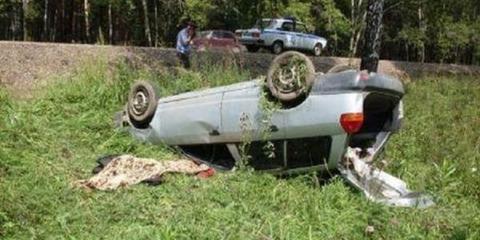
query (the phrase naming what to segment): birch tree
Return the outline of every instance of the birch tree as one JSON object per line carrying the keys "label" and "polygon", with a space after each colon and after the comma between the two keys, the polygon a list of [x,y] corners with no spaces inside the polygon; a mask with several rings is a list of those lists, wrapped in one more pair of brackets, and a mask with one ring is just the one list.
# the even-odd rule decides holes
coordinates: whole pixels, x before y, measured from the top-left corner
{"label": "birch tree", "polygon": [[366,21],[366,27],[364,37],[364,45],[363,49],[360,70],[367,70],[370,72],[375,72],[377,71],[380,54],[379,55],[381,41],[380,40],[380,35],[382,26],[383,10],[384,4],[384,0],[368,0],[367,14]]}
{"label": "birch tree", "polygon": [[23,16],[22,20],[23,30],[23,39],[24,41],[28,41],[28,32],[26,19],[27,17],[28,6],[29,0],[22,0],[22,6]]}
{"label": "birch tree", "polygon": [[[419,0],[417,12],[418,14],[418,25],[421,35],[421,36],[425,36],[427,31],[427,27],[422,4]],[[420,42],[418,48],[418,59],[420,62],[424,62],[425,60],[425,43],[423,39]]]}
{"label": "birch tree", "polygon": [[89,1],[88,0],[84,0],[84,14],[85,28],[85,32],[86,42],[89,42],[90,40],[90,25],[89,21],[90,9]]}
{"label": "birch tree", "polygon": [[44,5],[45,3],[44,8],[43,25],[43,29],[44,41],[48,41],[48,6],[49,8],[48,0],[45,0]]}
{"label": "birch tree", "polygon": [[351,6],[350,18],[351,32],[349,48],[349,52],[351,53],[351,57],[355,57],[358,47],[358,45],[361,35],[363,32],[365,25],[366,15],[367,11],[366,13],[365,1],[363,0],[351,0]]}
{"label": "birch tree", "polygon": [[154,0],[154,22],[155,36],[155,40],[154,46],[157,47],[158,47],[158,42],[159,44],[158,37],[159,33],[158,24],[158,5],[157,0]]}
{"label": "birch tree", "polygon": [[112,3],[110,0],[108,3],[108,27],[109,43],[112,44],[113,44],[113,27],[112,10]]}
{"label": "birch tree", "polygon": [[149,21],[148,12],[148,8],[146,0],[142,0],[142,3],[144,15],[144,21],[145,31],[145,35],[147,39],[147,45],[150,46],[151,46],[152,41],[151,34],[150,26]]}

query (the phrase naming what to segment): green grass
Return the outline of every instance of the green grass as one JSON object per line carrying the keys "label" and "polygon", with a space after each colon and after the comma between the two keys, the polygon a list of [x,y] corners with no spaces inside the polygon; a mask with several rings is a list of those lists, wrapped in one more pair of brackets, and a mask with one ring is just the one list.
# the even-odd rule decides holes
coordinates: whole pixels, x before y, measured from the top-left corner
{"label": "green grass", "polygon": [[[213,178],[202,180],[180,175],[169,175],[165,184],[155,187],[140,185],[112,192],[87,191],[71,186],[75,180],[88,178],[98,156],[110,153],[130,153],[138,156],[165,159],[175,158],[176,154],[166,147],[139,143],[125,133],[114,129],[112,115],[123,106],[129,86],[137,78],[155,79],[162,87],[162,93],[166,95],[248,79],[248,75],[234,68],[220,69],[213,67],[198,73],[186,72],[151,74],[144,72],[133,71],[122,65],[112,71],[103,63],[94,62],[46,90],[35,99],[14,101],[0,88],[0,239],[256,239],[480,239],[480,82],[470,78],[441,77],[420,79],[409,85],[405,101],[406,117],[404,129],[390,141],[385,155],[389,163],[387,170],[405,179],[412,188],[427,190],[437,197],[437,206],[423,210],[387,207],[369,202],[358,192],[350,188],[338,177],[323,185],[318,185],[314,174],[280,179],[270,175],[246,171],[218,174]],[[372,235],[365,235],[365,229],[369,224],[375,229]]]}

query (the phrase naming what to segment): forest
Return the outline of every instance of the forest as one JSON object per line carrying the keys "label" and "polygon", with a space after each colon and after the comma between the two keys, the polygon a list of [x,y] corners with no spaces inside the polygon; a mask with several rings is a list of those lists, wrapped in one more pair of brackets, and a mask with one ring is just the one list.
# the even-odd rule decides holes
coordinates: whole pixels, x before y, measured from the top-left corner
{"label": "forest", "polygon": [[[306,23],[312,32],[328,39],[329,45],[322,55],[352,57],[359,57],[366,23],[367,0],[172,0],[0,0],[0,40],[122,45],[135,46],[170,47],[174,45],[176,34],[187,20],[193,20],[202,29],[222,29],[233,30],[251,27],[258,18],[292,16]],[[381,58],[395,60],[480,65],[480,5],[479,0],[385,0],[381,37]]]}

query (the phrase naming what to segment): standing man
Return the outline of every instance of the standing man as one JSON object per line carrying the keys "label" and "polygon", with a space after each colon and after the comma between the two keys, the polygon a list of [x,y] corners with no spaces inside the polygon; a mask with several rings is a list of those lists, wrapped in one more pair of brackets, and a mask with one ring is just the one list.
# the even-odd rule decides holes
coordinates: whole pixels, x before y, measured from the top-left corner
{"label": "standing man", "polygon": [[177,40],[176,47],[177,55],[179,59],[182,64],[186,69],[190,68],[190,58],[189,60],[192,41],[195,36],[195,32],[196,28],[195,24],[192,22],[188,22],[186,27],[179,32],[177,36]]}

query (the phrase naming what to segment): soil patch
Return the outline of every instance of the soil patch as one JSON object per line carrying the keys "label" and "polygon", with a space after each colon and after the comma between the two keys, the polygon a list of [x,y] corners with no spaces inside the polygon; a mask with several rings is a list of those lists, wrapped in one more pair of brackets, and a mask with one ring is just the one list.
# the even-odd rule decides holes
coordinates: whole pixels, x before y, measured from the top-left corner
{"label": "soil patch", "polygon": [[[177,66],[178,64],[174,49],[91,45],[47,43],[17,42],[0,41],[0,86],[4,87],[16,97],[29,97],[34,89],[45,85],[54,76],[70,73],[86,59],[105,58],[111,63],[118,61],[128,61],[134,68],[143,68],[154,69]],[[433,74],[455,74],[480,75],[480,67],[450,64],[434,64],[381,60],[379,67],[379,72],[386,73],[407,81],[412,77]],[[235,64],[251,72],[252,76],[261,75],[266,75],[269,66],[275,55],[264,53],[244,53],[236,54],[221,52],[202,52],[192,56],[193,68],[200,68],[205,65],[215,64],[226,65]],[[324,57],[312,57],[316,70],[323,72],[338,64],[346,64],[358,67],[361,60],[354,58]]]}

